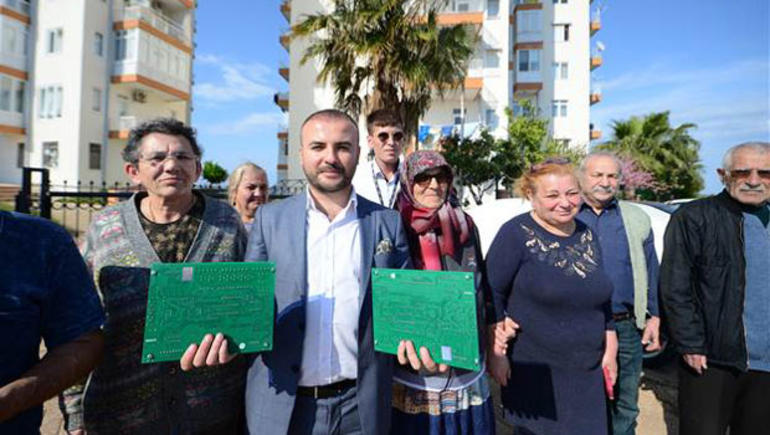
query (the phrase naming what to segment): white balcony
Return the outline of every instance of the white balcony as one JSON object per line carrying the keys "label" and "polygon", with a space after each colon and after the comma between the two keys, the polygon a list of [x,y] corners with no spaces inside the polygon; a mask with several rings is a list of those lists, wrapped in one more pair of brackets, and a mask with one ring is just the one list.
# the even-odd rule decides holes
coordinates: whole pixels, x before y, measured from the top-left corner
{"label": "white balcony", "polygon": [[0,0],[0,5],[4,6],[15,11],[27,16],[31,15],[30,14],[30,4],[28,0]]}
{"label": "white balcony", "polygon": [[189,75],[192,60],[189,54],[141,29],[130,29],[118,41],[118,59],[114,63],[113,75],[118,78],[116,83],[129,82],[139,82],[147,86],[152,90],[161,92],[178,98],[187,99],[191,89]]}
{"label": "white balcony", "polygon": [[[0,52],[0,65],[12,68],[21,72],[27,72],[27,55],[22,51],[18,50],[14,52],[9,52],[4,50]],[[23,41],[16,41],[20,44],[23,44]],[[9,42],[4,41],[6,45]],[[20,79],[22,77],[16,77]]]}
{"label": "white balcony", "polygon": [[189,46],[191,45],[191,40],[184,28],[181,24],[174,21],[170,18],[148,7],[141,5],[136,4],[128,6],[120,6],[115,9],[115,21],[140,20],[145,22],[161,32],[170,36]]}
{"label": "white balcony", "polygon": [[23,114],[18,112],[12,111],[0,110],[0,126],[6,127],[11,127],[21,129],[25,129],[25,124]]}

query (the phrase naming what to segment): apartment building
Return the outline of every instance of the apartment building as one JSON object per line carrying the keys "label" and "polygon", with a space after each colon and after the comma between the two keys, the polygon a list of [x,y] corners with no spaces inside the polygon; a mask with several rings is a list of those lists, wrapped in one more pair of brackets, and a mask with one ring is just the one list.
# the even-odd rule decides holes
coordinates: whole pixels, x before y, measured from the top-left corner
{"label": "apartment building", "polygon": [[125,182],[121,154],[131,128],[149,118],[166,115],[189,123],[190,115],[195,4],[193,0],[0,0],[0,183],[19,184],[22,166],[49,168],[52,183]]}
{"label": "apartment building", "polygon": [[[592,37],[601,27],[599,7],[590,0],[451,0],[439,18],[441,24],[468,24],[478,35],[478,43],[469,67],[463,88],[446,93],[443,99],[436,99],[420,123],[419,148],[431,148],[442,135],[455,131],[469,137],[485,127],[500,138],[506,134],[505,109],[510,107],[515,115],[522,114],[522,102],[527,99],[539,115],[549,119],[550,136],[573,146],[584,146],[601,137],[601,133],[590,125],[590,106],[602,100],[597,85],[592,88],[591,71],[601,65],[601,42],[595,42],[592,50]],[[278,133],[278,180],[295,180],[303,177],[298,158],[300,124],[307,115],[318,109],[330,107],[334,101],[333,90],[315,80],[321,66],[317,62],[299,63],[308,44],[305,40],[288,38],[288,31],[279,38],[287,52],[288,64],[281,66],[278,71],[288,82],[288,91],[276,94],[275,103],[290,116],[287,128]],[[331,11],[331,2],[324,0],[284,0],[280,8],[289,25],[297,23],[303,15]],[[367,146],[363,137],[361,155],[366,156]]]}

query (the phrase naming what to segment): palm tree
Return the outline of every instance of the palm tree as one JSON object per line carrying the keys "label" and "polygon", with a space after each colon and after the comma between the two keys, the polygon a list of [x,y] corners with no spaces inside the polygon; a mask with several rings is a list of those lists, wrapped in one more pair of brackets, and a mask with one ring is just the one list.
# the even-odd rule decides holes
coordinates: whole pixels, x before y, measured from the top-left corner
{"label": "palm tree", "polygon": [[698,127],[693,123],[685,123],[675,127],[670,126],[669,111],[638,117],[632,117],[627,120],[616,120],[612,122],[613,138],[600,145],[600,149],[610,150],[635,160],[643,170],[652,174],[662,190],[653,199],[665,199],[691,197],[695,196],[705,186],[700,172],[702,168],[699,157],[700,143],[690,135],[690,130]]}
{"label": "palm tree", "polygon": [[468,62],[476,42],[476,36],[464,25],[440,26],[437,20],[438,12],[447,0],[333,0],[333,9],[330,13],[310,15],[292,28],[292,37],[312,37],[311,42],[302,59],[303,64],[314,58],[320,59],[322,67],[318,76],[318,82],[329,82],[335,91],[336,105],[354,116],[380,108],[387,108],[398,111],[404,121],[406,132],[412,136],[416,133],[419,119],[429,108],[435,91],[441,98],[447,90],[461,86],[465,78]]}

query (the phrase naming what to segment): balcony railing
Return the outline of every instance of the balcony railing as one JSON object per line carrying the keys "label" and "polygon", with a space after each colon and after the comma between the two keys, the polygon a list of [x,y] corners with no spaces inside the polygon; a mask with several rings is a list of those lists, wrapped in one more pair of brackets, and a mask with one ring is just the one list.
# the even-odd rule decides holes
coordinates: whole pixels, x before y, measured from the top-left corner
{"label": "balcony railing", "polygon": [[600,14],[597,12],[592,15],[590,22],[590,34],[593,35],[601,29],[601,19]]}
{"label": "balcony railing", "polygon": [[597,51],[591,54],[590,62],[590,66],[591,70],[601,66],[603,62],[602,55],[600,52]]}
{"label": "balcony railing", "polygon": [[139,5],[131,5],[124,8],[118,8],[116,15],[116,20],[142,20],[164,33],[190,46],[191,41],[184,29],[182,25],[161,14],[158,13],[147,7]]}
{"label": "balcony railing", "polygon": [[274,95],[274,102],[285,112],[288,110],[289,106],[289,93],[287,92],[279,92]]}
{"label": "balcony railing", "polygon": [[288,51],[290,48],[291,38],[290,33],[291,32],[287,31],[286,32],[280,35],[279,40],[282,46]]}
{"label": "balcony railing", "polygon": [[30,4],[28,1],[20,0],[0,0],[0,5],[7,7],[28,16],[30,15]]}
{"label": "balcony railing", "polygon": [[287,21],[291,22],[291,0],[283,0],[280,7],[281,12]]}

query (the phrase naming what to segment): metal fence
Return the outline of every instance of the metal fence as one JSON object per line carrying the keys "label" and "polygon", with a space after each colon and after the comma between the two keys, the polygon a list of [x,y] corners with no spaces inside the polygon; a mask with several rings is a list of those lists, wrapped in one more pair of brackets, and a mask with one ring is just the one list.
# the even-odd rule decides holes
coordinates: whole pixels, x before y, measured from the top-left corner
{"label": "metal fence", "polygon": [[[115,183],[111,184],[86,182],[51,184],[48,169],[38,168],[23,168],[21,189],[16,198],[15,210],[18,212],[37,215],[54,221],[65,228],[77,239],[87,230],[93,214],[106,207],[131,197],[139,188],[128,183]],[[284,180],[270,188],[270,200],[278,200],[302,192],[305,188],[305,180]],[[208,196],[227,201],[227,189],[217,185],[198,184],[194,188]]]}

